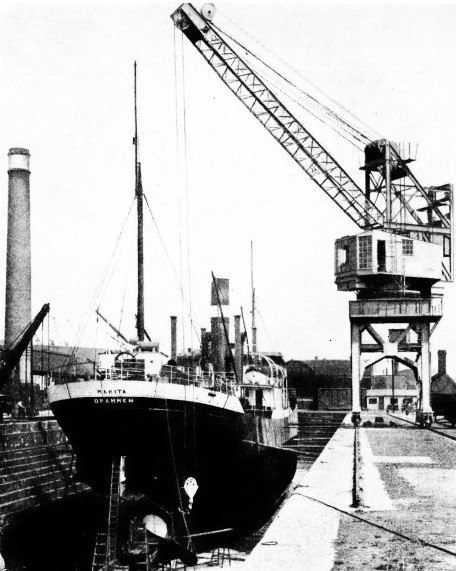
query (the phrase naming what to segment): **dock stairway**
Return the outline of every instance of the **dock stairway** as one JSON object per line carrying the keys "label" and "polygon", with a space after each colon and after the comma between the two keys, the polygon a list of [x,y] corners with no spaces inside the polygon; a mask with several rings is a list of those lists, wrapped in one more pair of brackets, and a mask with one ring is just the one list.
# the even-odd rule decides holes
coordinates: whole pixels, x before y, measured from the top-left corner
{"label": "dock stairway", "polygon": [[321,453],[338,428],[339,428],[347,414],[347,411],[298,411],[298,434],[286,443],[284,447],[293,449],[299,454],[299,465],[303,467],[312,465]]}
{"label": "dock stairway", "polygon": [[121,493],[120,484],[121,467],[125,457],[116,457],[112,463],[111,470],[109,494],[107,498],[107,519],[105,525],[97,532],[92,563],[92,571],[107,571],[116,569],[117,531],[119,512],[119,505]]}

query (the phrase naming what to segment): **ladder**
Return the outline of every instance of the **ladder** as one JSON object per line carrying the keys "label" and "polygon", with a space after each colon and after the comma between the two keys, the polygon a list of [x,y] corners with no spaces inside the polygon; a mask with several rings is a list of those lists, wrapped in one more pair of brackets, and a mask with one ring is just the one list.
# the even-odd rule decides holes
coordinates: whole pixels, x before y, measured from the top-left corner
{"label": "ladder", "polygon": [[107,500],[107,520],[105,525],[97,531],[92,564],[92,571],[107,571],[111,569],[115,569],[116,561],[117,535],[117,528],[119,512],[120,488],[120,474],[123,457],[117,457],[112,461],[111,470],[109,494]]}
{"label": "ladder", "polygon": [[136,525],[130,528],[130,552],[136,555],[135,568],[139,571],[151,571],[157,567],[153,565],[156,553],[156,542],[150,542],[148,537],[147,528],[143,525]]}

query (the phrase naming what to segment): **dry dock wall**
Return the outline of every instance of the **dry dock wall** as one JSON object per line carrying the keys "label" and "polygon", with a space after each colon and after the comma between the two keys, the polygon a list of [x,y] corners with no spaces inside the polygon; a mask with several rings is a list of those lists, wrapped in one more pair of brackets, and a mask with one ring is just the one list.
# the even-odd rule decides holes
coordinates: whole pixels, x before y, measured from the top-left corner
{"label": "dry dock wall", "polygon": [[36,420],[34,421],[19,421],[0,424],[0,526],[7,522],[10,517],[27,508],[43,505],[44,503],[59,499],[68,494],[76,493],[83,489],[82,485],[74,482],[71,477],[72,450],[65,436],[55,420]]}

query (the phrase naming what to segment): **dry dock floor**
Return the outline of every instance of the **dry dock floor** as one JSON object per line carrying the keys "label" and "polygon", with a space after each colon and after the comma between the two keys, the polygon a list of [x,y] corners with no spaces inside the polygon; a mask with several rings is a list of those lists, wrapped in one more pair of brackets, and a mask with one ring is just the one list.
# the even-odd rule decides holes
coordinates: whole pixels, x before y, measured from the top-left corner
{"label": "dry dock floor", "polygon": [[[392,570],[413,571],[430,570],[439,571],[456,569],[456,442],[424,429],[419,429],[401,420],[399,415],[394,418],[384,415],[384,427],[360,428],[360,439],[362,462],[362,495],[364,507],[356,509],[350,507],[352,502],[353,430],[348,416],[310,469],[301,473],[299,481],[295,480],[288,498],[256,546],[243,562],[237,560],[234,566],[245,571],[293,570],[331,571]],[[363,422],[369,419],[363,413]],[[446,430],[456,436],[456,431]]]}

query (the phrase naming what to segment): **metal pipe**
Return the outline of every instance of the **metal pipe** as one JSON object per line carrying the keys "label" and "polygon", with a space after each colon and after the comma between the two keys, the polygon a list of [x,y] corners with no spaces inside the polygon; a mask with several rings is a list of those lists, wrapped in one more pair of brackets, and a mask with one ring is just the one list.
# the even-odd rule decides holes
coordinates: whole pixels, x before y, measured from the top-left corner
{"label": "metal pipe", "polygon": [[235,352],[234,356],[236,377],[240,383],[242,379],[242,351],[241,328],[241,316],[239,315],[234,316],[235,338]]}
{"label": "metal pipe", "polygon": [[177,316],[172,316],[170,317],[171,321],[171,359],[176,360],[177,354]]}

